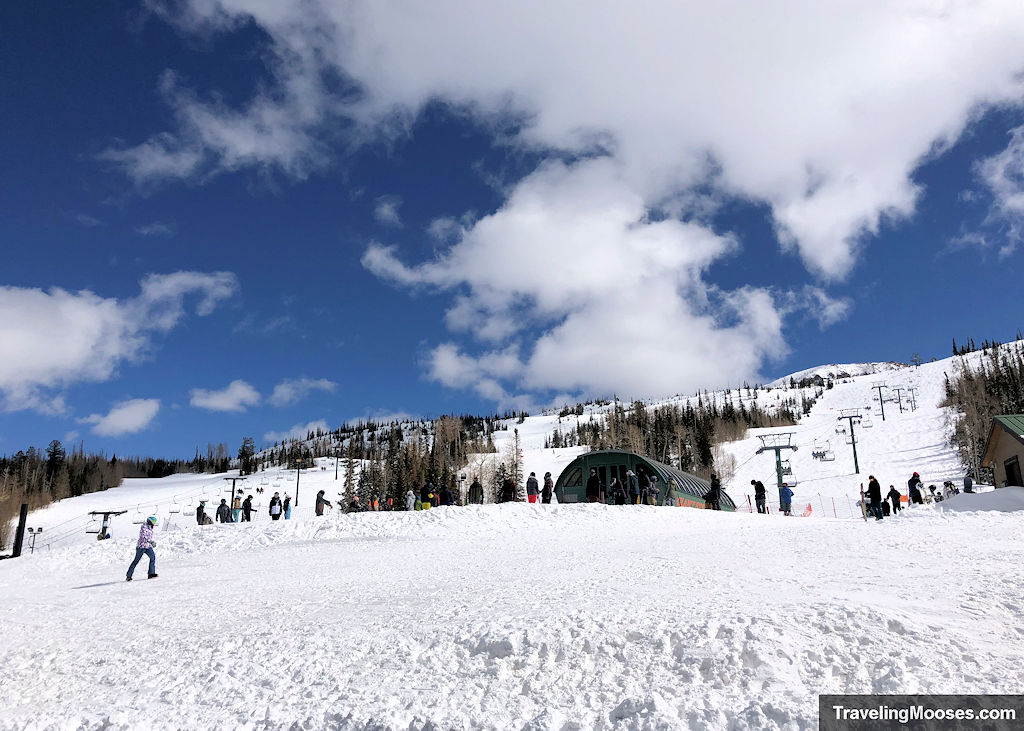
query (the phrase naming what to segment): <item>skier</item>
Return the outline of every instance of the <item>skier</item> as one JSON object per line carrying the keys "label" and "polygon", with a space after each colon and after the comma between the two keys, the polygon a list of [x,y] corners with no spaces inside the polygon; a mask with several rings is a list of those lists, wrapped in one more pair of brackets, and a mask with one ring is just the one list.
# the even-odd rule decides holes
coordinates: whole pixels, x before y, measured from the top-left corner
{"label": "skier", "polygon": [[882,500],[880,484],[873,475],[869,475],[868,491],[867,492],[870,503],[869,509],[871,514],[875,516],[876,521],[882,521],[883,515],[881,505]]}
{"label": "skier", "polygon": [[553,481],[550,472],[546,472],[544,476],[544,481],[541,496],[541,500],[542,504],[550,504],[554,489]]}
{"label": "skier", "polygon": [[196,509],[196,519],[198,525],[202,525],[206,524],[205,501],[201,501]]}
{"label": "skier", "polygon": [[536,503],[538,498],[539,490],[539,485],[536,477],[535,472],[531,472],[527,480],[526,485],[527,495],[529,503]]}
{"label": "skier", "polygon": [[589,476],[586,483],[586,495],[588,502],[593,503],[601,502],[601,498],[603,490],[596,468],[591,468]]}
{"label": "skier", "polygon": [[250,493],[242,503],[242,522],[251,522],[252,504],[253,497]]}
{"label": "skier", "polygon": [[416,497],[414,492],[411,489],[407,491],[405,498],[407,511],[413,511],[415,507]]}
{"label": "skier", "polygon": [[227,503],[226,499],[221,499],[220,504],[217,509],[216,514],[218,522],[225,523],[231,522],[231,511]]}
{"label": "skier", "polygon": [[285,499],[283,503],[284,519],[289,521],[291,517],[291,500],[290,495],[286,495]]}
{"label": "skier", "polygon": [[890,489],[886,496],[892,502],[892,515],[897,513],[902,510],[901,501],[901,493],[892,485],[890,485]]}
{"label": "skier", "polygon": [[333,505],[324,497],[325,493],[325,490],[321,490],[317,493],[315,509],[315,514],[318,516],[323,516],[324,506],[331,507],[333,510]]}
{"label": "skier", "polygon": [[158,521],[156,516],[149,516],[140,529],[139,537],[137,542],[135,558],[128,569],[126,576],[126,581],[132,581],[134,570],[144,554],[149,557],[148,579],[157,578],[155,548],[156,542],[153,538],[153,530]]}
{"label": "skier", "polygon": [[269,506],[269,514],[274,521],[280,520],[282,509],[282,503],[278,492],[275,492],[270,501]]}
{"label": "skier", "polygon": [[637,475],[631,470],[627,470],[628,496],[628,503],[632,505],[637,503],[638,505],[640,493],[640,484]]}
{"label": "skier", "polygon": [[474,504],[483,504],[483,488],[477,476],[474,476],[474,479],[469,489],[469,503]]}
{"label": "skier", "polygon": [[751,484],[754,488],[755,492],[755,502],[758,514],[762,514],[766,513],[766,491],[762,482],[758,480],[751,480]]}
{"label": "skier", "polygon": [[232,522],[239,522],[240,514],[241,510],[242,492],[240,489],[237,494],[234,496],[232,506]]}
{"label": "skier", "polygon": [[791,502],[794,492],[789,487],[787,483],[783,483],[782,489],[780,491],[780,508],[785,516],[791,516]]}

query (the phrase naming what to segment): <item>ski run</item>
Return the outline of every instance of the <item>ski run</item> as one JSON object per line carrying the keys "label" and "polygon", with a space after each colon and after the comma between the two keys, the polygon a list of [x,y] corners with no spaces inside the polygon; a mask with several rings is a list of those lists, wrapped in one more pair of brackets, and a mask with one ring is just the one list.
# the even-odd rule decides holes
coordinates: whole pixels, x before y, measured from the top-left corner
{"label": "ski run", "polygon": [[[211,512],[226,494],[225,475],[178,475],[160,480],[132,480],[115,489],[63,501],[30,515],[29,525],[45,527],[30,556],[0,563],[0,729],[321,729],[816,729],[818,693],[1020,693],[1024,667],[1024,605],[1021,600],[1024,488],[982,489],[865,522],[856,501],[869,473],[905,492],[909,474],[918,471],[926,485],[962,481],[963,472],[948,442],[948,412],[939,405],[951,359],[914,368],[885,364],[825,367],[819,373],[841,373],[794,428],[750,431],[744,440],[724,445],[735,466],[724,487],[741,508],[737,513],[650,506],[504,504],[398,512],[312,515],[313,497],[321,489],[339,507],[332,459],[302,474],[292,520],[270,521],[266,508],[270,493],[295,494],[295,470],[262,472],[249,485],[266,480],[254,523],[196,526],[194,507],[204,497]],[[774,456],[756,453],[759,433],[793,432],[794,517],[747,512],[750,479],[760,479],[773,492]],[[518,423],[526,473],[558,472],[583,450],[542,447],[561,420],[553,413]],[[142,521],[154,514],[158,579],[145,581],[145,558],[131,584],[124,581]],[[880,380],[916,389],[916,409],[887,404],[884,422],[870,385]],[[862,408],[873,424],[857,427],[858,473],[838,420],[843,409]],[[111,540],[96,541],[87,512],[127,509],[110,524]],[[777,388],[757,391],[762,403],[796,393]],[[834,460],[814,457],[827,441]]]}

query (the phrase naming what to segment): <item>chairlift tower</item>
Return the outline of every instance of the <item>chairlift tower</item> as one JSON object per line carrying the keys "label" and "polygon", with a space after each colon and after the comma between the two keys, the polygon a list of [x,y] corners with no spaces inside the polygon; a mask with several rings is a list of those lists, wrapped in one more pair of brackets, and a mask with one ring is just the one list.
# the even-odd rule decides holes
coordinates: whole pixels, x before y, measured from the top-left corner
{"label": "chairlift tower", "polygon": [[897,399],[901,415],[903,412],[901,393],[906,390],[906,387],[893,387],[892,389],[896,394]]}
{"label": "chairlift tower", "polygon": [[246,477],[233,476],[235,477],[226,477],[222,479],[227,480],[231,480],[230,496],[229,494],[228,506],[231,510],[234,503],[236,481],[243,481],[247,479]]}
{"label": "chairlift tower", "polygon": [[919,389],[916,387],[910,387],[907,389],[912,411],[916,411],[916,395]]}
{"label": "chairlift tower", "polygon": [[884,399],[882,395],[882,388],[889,388],[884,381],[873,382],[871,388],[878,390],[878,398],[881,410],[881,414],[883,422],[885,421],[884,404]]}
{"label": "chairlift tower", "polygon": [[755,454],[759,454],[767,451],[774,451],[776,459],[776,464],[777,486],[779,493],[780,505],[782,501],[781,491],[783,486],[783,469],[781,455],[782,451],[788,449],[796,451],[799,448],[791,443],[793,432],[786,433],[777,433],[757,436],[762,441],[762,446],[757,450]]}
{"label": "chairlift tower", "polygon": [[859,474],[859,467],[854,426],[854,423],[861,421],[861,409],[845,409],[840,411],[839,421],[847,420],[849,424],[850,434],[850,442],[852,446],[855,468],[855,473]]}

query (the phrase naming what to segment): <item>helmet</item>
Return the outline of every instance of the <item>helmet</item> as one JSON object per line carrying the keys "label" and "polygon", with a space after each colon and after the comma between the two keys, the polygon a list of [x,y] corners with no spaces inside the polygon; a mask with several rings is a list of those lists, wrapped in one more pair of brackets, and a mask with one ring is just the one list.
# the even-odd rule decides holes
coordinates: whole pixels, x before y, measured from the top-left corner
{"label": "helmet", "polygon": [[147,523],[151,525],[156,525],[158,522],[158,518],[155,516],[149,516],[147,519]]}

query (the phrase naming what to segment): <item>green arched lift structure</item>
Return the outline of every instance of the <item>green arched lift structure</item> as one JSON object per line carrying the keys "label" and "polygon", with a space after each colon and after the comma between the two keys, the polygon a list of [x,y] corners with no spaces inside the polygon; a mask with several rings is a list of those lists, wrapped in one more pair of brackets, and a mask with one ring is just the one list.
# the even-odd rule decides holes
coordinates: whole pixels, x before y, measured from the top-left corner
{"label": "green arched lift structure", "polygon": [[[637,475],[644,473],[655,478],[659,491],[658,504],[683,507],[705,508],[703,497],[710,488],[710,482],[704,479],[635,453],[621,450],[601,450],[582,454],[566,466],[557,479],[555,486],[557,499],[563,503],[586,503],[586,481],[592,469],[596,469],[602,485],[606,488],[613,477],[617,477],[628,487],[626,472],[631,469]],[[735,502],[722,490],[720,505],[722,511],[735,511]],[[606,489],[606,502],[612,503]]]}

